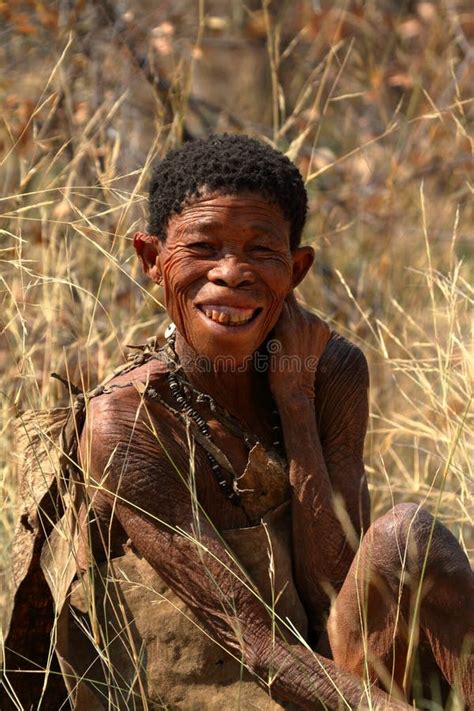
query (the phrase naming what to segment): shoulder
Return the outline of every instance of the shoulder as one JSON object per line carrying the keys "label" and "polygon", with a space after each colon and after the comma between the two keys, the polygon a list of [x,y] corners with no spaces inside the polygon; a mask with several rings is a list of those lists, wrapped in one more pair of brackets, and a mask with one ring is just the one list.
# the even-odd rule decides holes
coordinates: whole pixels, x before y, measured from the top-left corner
{"label": "shoulder", "polygon": [[140,442],[140,449],[149,453],[156,448],[156,438],[150,436],[150,421],[157,430],[161,424],[165,427],[171,413],[159,405],[159,400],[152,400],[145,395],[146,387],[152,387],[158,395],[165,395],[168,387],[166,375],[168,371],[165,365],[159,361],[154,359],[128,372],[120,373],[89,394],[86,405],[85,425],[81,434],[79,446],[80,458],[84,465],[85,458],[93,468],[103,469],[113,456],[118,458],[125,449],[131,456],[136,447],[136,442]]}
{"label": "shoulder", "polygon": [[160,381],[164,380],[169,371],[166,362],[160,359],[158,352],[157,357],[151,357],[142,363],[132,364],[130,371],[125,365],[124,369],[120,368],[117,373],[106,381],[106,387],[115,386],[120,386],[129,384],[132,386],[137,383],[143,382]]}
{"label": "shoulder", "polygon": [[[186,447],[186,431],[176,411],[168,405],[169,389],[166,374],[160,366],[139,367],[131,373],[122,374],[108,382],[106,391],[91,398],[88,404],[85,424],[79,444],[79,460],[84,473],[85,482],[91,493],[121,508],[126,507],[136,512],[162,512],[164,519],[180,516],[179,502],[183,500],[183,482],[182,473],[189,470],[189,459]],[[152,397],[146,386],[155,391]]]}
{"label": "shoulder", "polygon": [[325,350],[320,359],[318,366],[316,378],[316,385],[323,386],[328,383],[336,384],[344,381],[348,378],[363,388],[367,388],[369,384],[369,374],[367,360],[362,350],[356,345],[333,330]]}
{"label": "shoulder", "polygon": [[357,438],[363,440],[368,418],[368,398],[369,376],[367,361],[365,356],[360,348],[333,330],[330,339],[324,352],[319,361],[315,383],[315,407],[318,426],[322,440],[328,441],[342,431],[347,435],[356,430],[358,434]]}
{"label": "shoulder", "polygon": [[121,412],[126,412],[131,408],[135,410],[138,403],[143,400],[143,392],[148,386],[152,387],[158,392],[164,392],[167,387],[167,378],[168,368],[163,362],[156,359],[152,359],[128,371],[120,372],[106,381],[88,394],[87,419],[108,420]]}

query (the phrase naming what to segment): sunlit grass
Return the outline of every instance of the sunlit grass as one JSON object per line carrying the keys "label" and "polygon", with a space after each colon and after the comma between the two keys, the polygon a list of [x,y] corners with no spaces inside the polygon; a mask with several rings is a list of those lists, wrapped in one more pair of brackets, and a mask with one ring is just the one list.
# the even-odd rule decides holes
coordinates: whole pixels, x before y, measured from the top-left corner
{"label": "sunlit grass", "polygon": [[[473,145],[468,129],[473,103],[463,66],[461,18],[452,5],[446,17],[436,11],[420,25],[424,40],[414,53],[400,17],[384,36],[398,51],[382,48],[376,32],[378,13],[374,7],[363,16],[337,11],[322,16],[320,33],[313,34],[311,20],[283,47],[280,27],[264,2],[263,16],[271,79],[271,96],[254,95],[255,104],[271,106],[271,129],[243,120],[246,131],[269,136],[296,161],[307,178],[311,209],[304,239],[317,249],[316,266],[300,290],[302,297],[341,333],[361,345],[369,361],[371,376],[371,417],[365,457],[374,518],[403,500],[422,504],[451,529],[465,551],[472,556],[472,352],[471,311],[474,297],[469,243],[474,215],[469,167]],[[117,79],[107,97],[81,124],[64,115],[63,104],[78,109],[74,85],[65,78],[80,50],[73,35],[66,35],[61,48],[39,64],[34,103],[23,126],[19,124],[19,104],[6,103],[0,135],[3,196],[0,200],[0,292],[2,296],[0,366],[2,370],[0,474],[4,495],[0,529],[0,546],[6,575],[17,501],[18,464],[15,459],[12,420],[20,411],[68,404],[67,392],[49,374],[55,370],[85,390],[97,383],[126,358],[126,343],[140,343],[157,332],[162,336],[166,322],[161,293],[145,283],[132,250],[131,235],[146,224],[146,186],[150,163],[176,140],[185,119],[192,82],[176,104],[172,124],[156,119],[155,133],[147,135],[144,168],[124,165],[122,157],[132,137],[120,130],[122,112],[130,98]],[[204,6],[200,4],[197,38],[200,51],[206,53]],[[4,574],[0,604],[5,604],[11,590]],[[417,77],[409,72],[414,55],[420,60]],[[176,66],[175,84],[180,85],[185,65]],[[192,62],[193,74],[199,73],[198,52]],[[120,695],[129,693],[114,679]],[[347,34],[350,21],[359,29]]]}

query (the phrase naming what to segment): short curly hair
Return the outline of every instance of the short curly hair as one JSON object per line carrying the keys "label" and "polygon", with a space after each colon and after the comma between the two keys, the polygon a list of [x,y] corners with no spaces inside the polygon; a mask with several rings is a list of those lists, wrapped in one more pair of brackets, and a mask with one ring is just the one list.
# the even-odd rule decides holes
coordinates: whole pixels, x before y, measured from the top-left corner
{"label": "short curly hair", "polygon": [[190,197],[201,194],[204,188],[214,192],[232,194],[248,191],[259,193],[271,202],[279,206],[290,225],[290,248],[295,248],[300,242],[307,211],[307,195],[302,177],[298,169],[285,155],[266,144],[244,135],[215,134],[207,138],[186,143],[181,147],[171,151],[153,167],[149,190],[149,219],[148,232],[165,240],[168,222],[172,215],[180,213]]}

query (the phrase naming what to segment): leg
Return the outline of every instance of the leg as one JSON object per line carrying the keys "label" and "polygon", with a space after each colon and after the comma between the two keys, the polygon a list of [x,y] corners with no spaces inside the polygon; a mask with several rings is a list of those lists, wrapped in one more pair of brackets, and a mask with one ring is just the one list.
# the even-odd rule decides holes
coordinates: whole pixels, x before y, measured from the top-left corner
{"label": "leg", "polygon": [[341,667],[379,683],[389,689],[398,687],[403,696],[410,692],[411,672],[419,635],[449,684],[459,684],[466,702],[474,702],[474,675],[473,658],[466,646],[474,640],[474,577],[466,557],[452,534],[426,511],[412,504],[401,504],[379,519],[369,528],[330,614],[328,632],[334,659]]}

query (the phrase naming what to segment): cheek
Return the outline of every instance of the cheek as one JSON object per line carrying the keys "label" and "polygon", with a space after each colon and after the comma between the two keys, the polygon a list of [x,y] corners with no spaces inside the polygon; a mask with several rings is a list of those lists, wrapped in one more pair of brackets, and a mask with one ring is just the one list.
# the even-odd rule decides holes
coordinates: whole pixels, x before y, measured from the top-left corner
{"label": "cheek", "polygon": [[285,300],[292,289],[292,278],[293,272],[291,260],[284,258],[279,259],[272,259],[270,263],[265,264],[259,270],[260,283],[264,286],[266,306],[261,323],[258,341],[263,342],[275,325],[280,315]]}
{"label": "cheek", "polygon": [[274,317],[275,312],[279,312],[285,299],[292,289],[292,277],[293,271],[291,261],[282,259],[270,265],[264,279],[266,286],[268,301],[268,318]]}
{"label": "cheek", "polygon": [[186,320],[186,306],[187,300],[192,299],[197,287],[205,277],[207,270],[205,266],[197,267],[196,260],[191,259],[187,256],[177,254],[172,256],[164,262],[162,267],[165,302],[166,307],[173,321],[179,326],[181,331],[185,330]]}
{"label": "cheek", "polygon": [[196,264],[193,264],[189,257],[177,255],[173,255],[163,263],[162,271],[163,273],[163,283],[167,299],[173,300],[179,297],[186,292],[199,274],[196,269]]}
{"label": "cheek", "polygon": [[275,325],[280,315],[287,292],[275,293],[275,292],[270,295],[266,311],[262,320],[262,334],[265,338]]}

